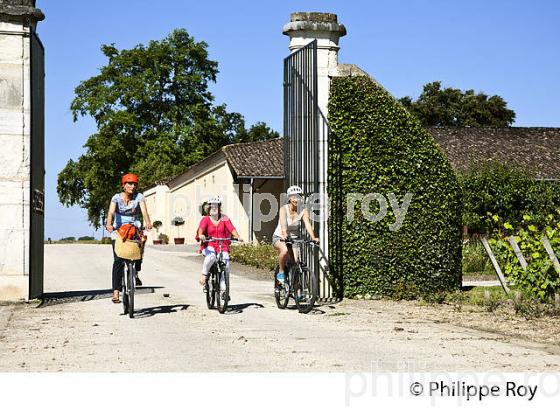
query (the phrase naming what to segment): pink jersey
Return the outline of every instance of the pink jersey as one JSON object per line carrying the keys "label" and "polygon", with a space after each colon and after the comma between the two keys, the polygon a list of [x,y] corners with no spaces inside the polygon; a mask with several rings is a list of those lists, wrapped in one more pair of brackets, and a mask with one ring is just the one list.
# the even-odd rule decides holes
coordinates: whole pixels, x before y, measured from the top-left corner
{"label": "pink jersey", "polygon": [[[209,216],[204,216],[199,223],[199,228],[206,237],[227,238],[231,237],[231,234],[235,229],[230,219],[223,214],[217,225],[214,225]],[[213,247],[216,252],[219,252],[219,241],[215,241],[201,244],[201,249],[205,248],[209,245]],[[224,241],[222,244],[222,251],[229,252],[229,247],[230,241]],[[197,241],[198,239],[198,230],[197,232]]]}

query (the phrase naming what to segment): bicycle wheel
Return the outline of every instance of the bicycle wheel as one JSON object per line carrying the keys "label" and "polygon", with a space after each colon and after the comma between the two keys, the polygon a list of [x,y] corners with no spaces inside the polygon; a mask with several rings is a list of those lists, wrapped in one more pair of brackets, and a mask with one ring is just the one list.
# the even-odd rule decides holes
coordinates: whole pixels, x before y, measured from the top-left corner
{"label": "bicycle wheel", "polygon": [[305,267],[298,267],[297,270],[297,287],[294,287],[294,296],[299,313],[308,313],[313,309],[317,295],[317,277]]}
{"label": "bicycle wheel", "polygon": [[123,306],[123,310],[125,315],[128,314],[129,304],[128,292],[127,285],[126,276],[126,272],[123,272],[123,275],[121,283],[122,283],[121,287],[121,291]]}
{"label": "bicycle wheel", "polygon": [[221,270],[220,273],[220,277],[224,277],[225,283],[225,290],[221,290],[220,286],[219,288],[220,290],[217,297],[220,301],[221,298],[221,305],[218,305],[218,310],[220,314],[224,314],[227,309],[228,304],[229,300],[229,275],[226,274],[225,270]]}
{"label": "bicycle wheel", "polygon": [[134,306],[135,284],[135,265],[134,261],[127,263],[128,267],[127,277],[128,293],[128,313],[130,318],[134,318]]}
{"label": "bicycle wheel", "polygon": [[220,285],[220,281],[222,276],[222,272],[216,263],[215,287],[214,289],[215,291],[216,307],[221,314],[224,310],[222,306],[223,306],[224,301],[221,297]]}
{"label": "bicycle wheel", "polygon": [[215,277],[216,276],[213,268],[212,268],[208,278],[205,285],[206,289],[206,301],[208,309],[212,309],[214,308],[215,300],[215,295],[214,291]]}
{"label": "bicycle wheel", "polygon": [[[275,286],[274,293],[277,306],[280,309],[285,309],[288,303],[289,299],[289,284],[288,280],[287,280],[282,284],[279,284],[276,279],[277,275],[279,271],[279,266],[277,266],[274,273],[274,284]],[[285,268],[285,274],[286,280],[289,277],[289,268],[287,265]]]}

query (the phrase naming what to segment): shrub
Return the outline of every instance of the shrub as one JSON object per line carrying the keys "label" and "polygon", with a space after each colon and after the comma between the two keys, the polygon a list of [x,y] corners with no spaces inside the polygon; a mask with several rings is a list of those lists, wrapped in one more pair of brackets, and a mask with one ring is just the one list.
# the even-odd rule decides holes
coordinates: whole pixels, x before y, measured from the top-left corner
{"label": "shrub", "polygon": [[463,244],[462,257],[463,255],[462,264],[462,269],[463,275],[482,274],[495,274],[492,265],[484,248],[479,241],[471,240]]}
{"label": "shrub", "polygon": [[[489,242],[506,277],[529,299],[533,298],[545,302],[550,301],[554,298],[554,294],[560,292],[560,276],[556,271],[541,241],[544,235],[548,237],[553,249],[560,250],[560,223],[559,218],[551,215],[546,218],[546,227],[539,227],[531,216],[525,214],[523,223],[516,226],[508,222],[504,223],[499,217],[493,216],[492,221],[502,229],[495,227]],[[523,269],[507,239],[512,234],[520,248],[521,252],[524,256],[528,265],[526,270]]]}
{"label": "shrub", "polygon": [[533,171],[497,162],[474,163],[466,170],[459,173],[459,180],[461,184],[463,195],[463,224],[469,227],[472,231],[481,232],[488,232],[493,223],[489,215],[498,215],[505,220],[515,225],[523,222],[523,215],[529,215],[536,221],[542,223],[548,214],[552,213],[560,204],[560,184],[556,181],[545,181],[535,179],[536,175]]}
{"label": "shrub", "polygon": [[400,281],[394,285],[391,292],[390,297],[395,300],[412,300],[417,299],[420,295],[418,288],[413,284],[408,283],[403,281]]}
{"label": "shrub", "polygon": [[60,239],[59,241],[62,242],[75,242],[76,240],[77,239],[73,236],[69,236],[71,237],[65,237]]}
{"label": "shrub", "polygon": [[93,241],[96,239],[92,236],[83,236],[78,238],[78,241]]}
{"label": "shrub", "polygon": [[263,269],[274,270],[277,264],[277,250],[270,244],[256,244],[248,243],[246,244],[239,244],[230,248],[230,255],[233,261]]}
{"label": "shrub", "polygon": [[[360,294],[391,295],[399,282],[408,283],[425,293],[458,289],[461,283],[461,218],[460,189],[455,175],[443,153],[431,135],[383,88],[368,77],[333,78],[329,103],[329,158],[328,193],[331,200],[329,223],[329,257],[331,268],[331,281],[337,293],[350,297]],[[388,193],[394,193],[400,204],[407,193],[413,194],[405,220],[399,230],[391,231],[387,225],[395,222],[395,215],[389,206],[387,217],[379,222],[373,222],[364,218],[360,213],[361,201],[355,203],[353,221],[345,217],[347,196],[352,193],[380,193],[387,197]]]}
{"label": "shrub", "polygon": [[164,234],[165,233],[160,233],[158,237],[162,242],[163,244],[167,244],[169,243],[169,239],[168,235]]}
{"label": "shrub", "polygon": [[155,230],[156,228],[156,232],[159,232],[159,228],[163,225],[161,221],[157,220],[155,221],[154,221],[152,225]]}

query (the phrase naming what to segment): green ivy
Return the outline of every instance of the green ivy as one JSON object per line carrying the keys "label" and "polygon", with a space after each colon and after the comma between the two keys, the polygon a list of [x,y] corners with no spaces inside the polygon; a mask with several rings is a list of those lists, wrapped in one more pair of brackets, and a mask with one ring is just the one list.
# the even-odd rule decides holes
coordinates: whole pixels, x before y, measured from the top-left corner
{"label": "green ivy", "polygon": [[[329,104],[329,162],[328,191],[331,202],[329,225],[329,255],[331,267],[331,281],[337,293],[349,297],[390,295],[404,283],[425,293],[456,289],[461,285],[461,217],[460,190],[456,177],[443,153],[431,135],[384,89],[368,77],[344,77],[333,79]],[[388,226],[396,221],[390,206],[386,218],[374,223],[362,217],[359,200],[354,207],[356,217],[351,221],[346,218],[347,196],[351,193],[379,193],[385,196],[393,192],[400,204],[407,193],[413,194],[402,228],[391,232]]]}

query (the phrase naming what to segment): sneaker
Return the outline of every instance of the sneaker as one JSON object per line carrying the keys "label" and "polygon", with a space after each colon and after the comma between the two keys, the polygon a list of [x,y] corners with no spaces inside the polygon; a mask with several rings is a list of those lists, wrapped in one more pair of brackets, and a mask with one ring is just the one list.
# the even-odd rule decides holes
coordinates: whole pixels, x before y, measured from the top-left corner
{"label": "sneaker", "polygon": [[285,281],[285,276],[284,272],[278,272],[276,276],[276,280],[280,283],[284,283]]}
{"label": "sneaker", "polygon": [[142,286],[142,282],[137,274],[135,278],[136,286]]}

